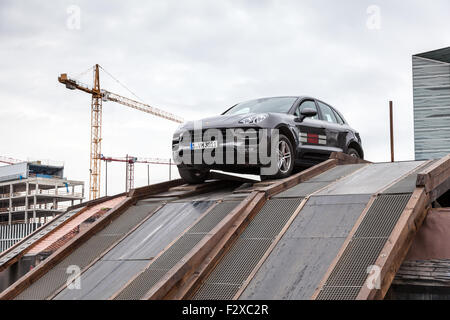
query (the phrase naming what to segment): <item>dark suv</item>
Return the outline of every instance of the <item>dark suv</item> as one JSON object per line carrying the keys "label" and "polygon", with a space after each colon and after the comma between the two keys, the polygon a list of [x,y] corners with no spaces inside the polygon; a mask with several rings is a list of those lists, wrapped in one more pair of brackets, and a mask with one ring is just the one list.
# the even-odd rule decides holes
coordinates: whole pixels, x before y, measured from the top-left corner
{"label": "dark suv", "polygon": [[[204,181],[211,169],[250,174],[261,174],[261,178],[283,178],[289,176],[296,167],[304,168],[312,166],[329,158],[332,152],[343,152],[358,158],[364,158],[360,135],[354,129],[350,127],[340,112],[326,103],[315,98],[303,96],[289,96],[258,99],[237,104],[226,111],[221,115],[196,121],[187,122],[180,126],[174,134],[172,146],[173,156],[178,166],[180,176],[190,183],[200,183]],[[251,142],[260,143],[266,141],[276,163],[276,170],[268,174],[260,170],[267,167],[267,163],[255,162],[249,161],[253,153],[257,153],[260,148]],[[203,155],[207,154],[214,157],[214,161],[203,160],[195,162],[191,160],[197,154]],[[234,152],[230,158],[226,156],[225,148]],[[277,129],[277,141],[273,140],[273,129]],[[186,155],[191,155],[190,160],[186,161]],[[241,156],[243,161],[235,162]],[[212,134],[208,132],[217,132]]]}

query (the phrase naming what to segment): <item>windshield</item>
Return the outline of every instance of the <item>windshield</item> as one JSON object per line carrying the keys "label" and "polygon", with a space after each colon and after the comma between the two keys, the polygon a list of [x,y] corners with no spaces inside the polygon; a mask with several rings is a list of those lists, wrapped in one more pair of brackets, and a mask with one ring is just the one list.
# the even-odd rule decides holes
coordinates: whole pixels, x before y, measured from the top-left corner
{"label": "windshield", "polygon": [[253,113],[264,113],[268,112],[279,113],[288,113],[291,108],[297,99],[296,97],[280,97],[276,98],[266,98],[244,102],[236,105],[223,114],[230,115],[235,115]]}

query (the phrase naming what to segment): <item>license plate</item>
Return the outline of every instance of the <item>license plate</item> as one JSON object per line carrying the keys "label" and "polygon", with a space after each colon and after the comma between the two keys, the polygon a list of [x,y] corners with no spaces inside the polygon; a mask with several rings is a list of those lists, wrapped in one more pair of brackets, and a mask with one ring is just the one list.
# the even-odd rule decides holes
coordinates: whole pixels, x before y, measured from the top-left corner
{"label": "license plate", "polygon": [[214,149],[218,147],[218,142],[216,141],[210,141],[206,142],[199,142],[191,143],[191,150],[199,150],[210,149]]}

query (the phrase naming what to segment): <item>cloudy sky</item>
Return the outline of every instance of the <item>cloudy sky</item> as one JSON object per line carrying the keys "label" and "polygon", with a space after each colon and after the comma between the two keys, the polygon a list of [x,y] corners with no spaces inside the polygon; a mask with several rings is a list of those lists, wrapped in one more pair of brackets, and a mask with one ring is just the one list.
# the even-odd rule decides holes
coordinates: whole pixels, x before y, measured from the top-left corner
{"label": "cloudy sky", "polygon": [[[50,159],[64,162],[66,177],[89,182],[90,112],[90,96],[82,92],[69,91],[56,81],[60,72],[75,76],[98,63],[145,102],[189,119],[194,119],[218,114],[236,102],[266,96],[305,94],[315,96],[337,107],[362,136],[367,159],[374,161],[389,160],[388,100],[395,102],[395,131],[396,159],[402,160],[414,159],[411,55],[450,45],[450,2],[446,0],[420,1],[387,0],[383,1],[347,0],[300,0],[152,1],[64,1],[0,0],[0,155],[23,159]],[[177,124],[110,102],[104,103],[103,122],[103,154],[120,157],[129,154],[141,157],[170,157],[170,139]],[[109,169],[109,192],[123,192],[125,181],[125,168],[123,164],[110,164]],[[101,76],[101,87],[126,96],[134,96],[103,72]],[[168,167],[152,166],[150,170],[151,181],[156,182],[168,178]],[[147,184],[147,167],[141,165],[136,168],[136,186]],[[92,83],[92,73],[79,76],[83,82]]]}

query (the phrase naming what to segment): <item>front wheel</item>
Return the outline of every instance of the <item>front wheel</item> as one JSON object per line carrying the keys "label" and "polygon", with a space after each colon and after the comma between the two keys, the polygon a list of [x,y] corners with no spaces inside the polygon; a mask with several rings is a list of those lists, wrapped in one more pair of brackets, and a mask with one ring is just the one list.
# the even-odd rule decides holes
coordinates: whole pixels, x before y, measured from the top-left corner
{"label": "front wheel", "polygon": [[281,179],[290,176],[294,168],[294,149],[290,140],[284,135],[280,133],[278,145],[276,149],[277,157],[277,173],[273,175],[269,176],[261,176],[261,180],[277,179]]}
{"label": "front wheel", "polygon": [[347,154],[351,156],[352,157],[360,159],[361,157],[358,152],[358,151],[352,148],[348,148]]}
{"label": "front wheel", "polygon": [[205,170],[191,169],[177,167],[181,178],[190,184],[200,184],[204,182],[207,178],[209,174],[209,170]]}

